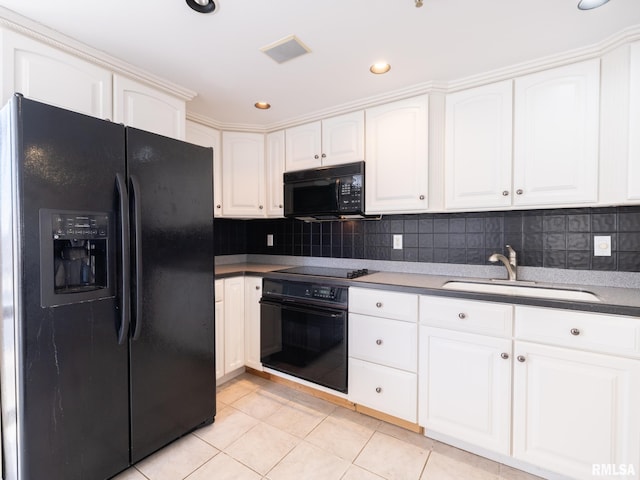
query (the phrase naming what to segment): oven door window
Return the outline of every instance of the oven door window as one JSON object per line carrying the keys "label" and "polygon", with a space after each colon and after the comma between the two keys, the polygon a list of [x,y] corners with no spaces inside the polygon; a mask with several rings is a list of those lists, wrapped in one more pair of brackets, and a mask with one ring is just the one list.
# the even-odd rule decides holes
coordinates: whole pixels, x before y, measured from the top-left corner
{"label": "oven door window", "polygon": [[313,306],[290,305],[262,301],[261,306],[261,361],[264,366],[346,393],[347,389],[347,311],[324,309]]}
{"label": "oven door window", "polygon": [[286,189],[289,190],[289,204],[292,205],[292,211],[299,215],[335,212],[338,210],[338,183],[334,180],[320,180],[312,182],[287,185]]}

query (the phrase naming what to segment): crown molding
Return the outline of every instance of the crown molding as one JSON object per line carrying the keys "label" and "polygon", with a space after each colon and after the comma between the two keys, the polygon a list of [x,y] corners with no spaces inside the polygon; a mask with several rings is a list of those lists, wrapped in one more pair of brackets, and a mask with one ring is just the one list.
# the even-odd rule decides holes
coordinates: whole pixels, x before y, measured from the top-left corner
{"label": "crown molding", "polygon": [[442,81],[431,81],[411,86],[379,95],[360,99],[356,101],[329,108],[268,125],[232,125],[216,122],[203,116],[199,116],[200,122],[211,125],[216,124],[216,128],[227,130],[262,132],[266,133],[303,124],[346,113],[402,99],[421,94],[445,94],[480,86],[490,83],[506,80],[552,68],[600,57],[616,49],[632,42],[640,40],[640,25],[635,25],[610,36],[602,41],[592,45],[521,63],[448,82]]}
{"label": "crown molding", "polygon": [[188,89],[145,71],[71,38],[20,15],[0,5],[0,28],[8,29],[15,32],[33,39],[57,49],[68,53],[110,70],[115,73],[121,74],[140,82],[169,93],[186,101],[190,101],[197,96],[197,92]]}

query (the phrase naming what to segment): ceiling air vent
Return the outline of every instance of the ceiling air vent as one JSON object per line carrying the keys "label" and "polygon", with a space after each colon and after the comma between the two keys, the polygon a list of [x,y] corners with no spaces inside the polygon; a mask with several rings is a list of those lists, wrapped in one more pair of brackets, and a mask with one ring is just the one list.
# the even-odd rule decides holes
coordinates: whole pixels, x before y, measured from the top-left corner
{"label": "ceiling air vent", "polygon": [[293,34],[259,49],[278,63],[283,63],[310,52],[311,50],[305,45]]}

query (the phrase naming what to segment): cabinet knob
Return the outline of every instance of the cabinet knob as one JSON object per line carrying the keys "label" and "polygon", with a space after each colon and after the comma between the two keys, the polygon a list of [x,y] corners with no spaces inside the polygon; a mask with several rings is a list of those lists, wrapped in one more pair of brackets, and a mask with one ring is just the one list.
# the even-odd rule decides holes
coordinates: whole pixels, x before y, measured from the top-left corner
{"label": "cabinet knob", "polygon": [[219,204],[217,205],[216,206],[217,209],[221,209],[221,205]]}
{"label": "cabinet knob", "polygon": [[377,339],[376,342],[377,345],[382,345],[383,341],[382,339]]}
{"label": "cabinet knob", "polygon": [[278,208],[283,208],[283,206],[284,205],[280,204],[279,203]]}
{"label": "cabinet knob", "polygon": [[502,354],[500,355],[502,359],[507,359],[509,358],[509,354],[505,352],[502,352],[504,353],[500,353]]}
{"label": "cabinet knob", "polygon": [[380,393],[382,392],[382,388],[380,387],[376,387],[375,391],[377,392],[375,393]]}
{"label": "cabinet knob", "polygon": [[255,288],[256,290],[260,290],[260,286],[256,285]]}
{"label": "cabinet knob", "polygon": [[259,205],[259,209],[262,210],[263,209],[263,205]]}
{"label": "cabinet knob", "polygon": [[502,193],[503,196],[507,196],[509,195],[509,191],[506,190],[505,189]]}
{"label": "cabinet knob", "polygon": [[420,200],[424,200],[425,199],[425,195],[420,195],[419,198]]}
{"label": "cabinet knob", "polygon": [[570,333],[575,336],[581,335],[580,334],[580,330],[576,328],[572,328],[570,331]]}
{"label": "cabinet knob", "polygon": [[517,191],[516,189],[516,194],[518,195],[522,195],[524,193],[522,189],[518,189]]}
{"label": "cabinet knob", "polygon": [[383,305],[382,302],[378,302],[374,305],[378,308],[382,308]]}
{"label": "cabinet knob", "polygon": [[319,159],[319,157],[316,153],[316,155],[314,155],[314,159]]}
{"label": "cabinet knob", "polygon": [[516,357],[519,363],[520,361],[521,363],[525,362],[526,358],[524,356],[520,355],[519,355]]}
{"label": "cabinet knob", "polygon": [[458,315],[459,320],[460,319],[464,319],[466,318],[466,314],[462,312],[461,311]]}
{"label": "cabinet knob", "polygon": [[322,153],[321,157],[324,158],[326,158],[326,154],[324,153]]}

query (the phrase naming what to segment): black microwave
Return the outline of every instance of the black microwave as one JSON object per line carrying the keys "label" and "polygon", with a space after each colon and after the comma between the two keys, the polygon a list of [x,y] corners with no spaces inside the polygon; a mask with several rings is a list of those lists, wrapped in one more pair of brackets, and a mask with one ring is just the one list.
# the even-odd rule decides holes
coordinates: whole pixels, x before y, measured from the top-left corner
{"label": "black microwave", "polygon": [[329,220],[359,218],[365,218],[364,184],[365,162],[361,161],[353,163],[288,172],[284,173],[284,217],[308,220]]}

